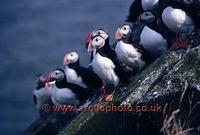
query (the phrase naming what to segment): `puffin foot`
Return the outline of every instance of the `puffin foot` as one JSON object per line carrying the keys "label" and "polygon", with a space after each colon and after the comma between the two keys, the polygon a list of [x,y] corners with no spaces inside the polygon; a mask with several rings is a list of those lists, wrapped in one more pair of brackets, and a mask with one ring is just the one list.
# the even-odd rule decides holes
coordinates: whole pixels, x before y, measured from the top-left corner
{"label": "puffin foot", "polygon": [[109,102],[113,101],[113,97],[114,97],[115,90],[111,93],[113,94],[110,94],[105,97],[105,101]]}

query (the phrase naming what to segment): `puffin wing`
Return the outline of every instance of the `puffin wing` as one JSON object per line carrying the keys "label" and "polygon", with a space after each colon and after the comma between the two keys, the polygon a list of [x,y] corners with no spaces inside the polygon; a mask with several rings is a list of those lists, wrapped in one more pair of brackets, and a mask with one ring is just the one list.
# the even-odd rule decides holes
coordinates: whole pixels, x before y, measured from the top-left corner
{"label": "puffin wing", "polygon": [[141,57],[141,53],[137,52],[137,48],[136,50],[133,46],[130,47],[133,49],[127,49],[126,53],[128,58],[130,58],[134,60],[136,60]]}
{"label": "puffin wing", "polygon": [[109,59],[106,59],[103,64],[105,65],[103,65],[105,69],[110,70],[110,69],[114,69],[115,67],[114,63]]}
{"label": "puffin wing", "polygon": [[103,83],[101,79],[99,78],[97,74],[96,74],[92,71],[89,69],[82,67],[79,72],[78,75],[79,73],[82,77],[85,84],[92,89],[97,88],[98,88],[102,87]]}

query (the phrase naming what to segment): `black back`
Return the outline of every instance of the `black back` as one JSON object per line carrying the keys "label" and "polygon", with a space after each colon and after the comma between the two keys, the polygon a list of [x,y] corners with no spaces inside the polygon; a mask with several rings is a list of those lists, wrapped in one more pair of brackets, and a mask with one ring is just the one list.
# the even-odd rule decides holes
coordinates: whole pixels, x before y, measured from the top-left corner
{"label": "black back", "polygon": [[98,76],[98,75],[94,73],[94,72],[87,68],[81,66],[79,62],[79,60],[75,63],[70,63],[68,66],[73,69],[77,72],[78,76],[81,76],[82,77],[82,81],[87,85],[89,89],[98,89],[102,87],[103,86],[103,82],[102,81]]}
{"label": "black back", "polygon": [[132,39],[134,47],[138,49],[138,51],[142,54],[142,58],[146,63],[147,65],[151,63],[153,60],[152,56],[151,56],[147,50],[140,44],[140,36],[143,30],[144,26],[146,26],[146,24],[144,23],[136,23],[138,24],[134,24],[132,29],[133,29]]}
{"label": "black back", "polygon": [[[62,80],[56,81],[56,82],[55,84],[58,89],[61,88],[59,89],[63,88],[67,88],[73,91],[76,95],[78,99],[82,101],[86,100],[91,97],[92,93],[92,91],[88,89],[86,89],[78,85],[67,82],[66,75]],[[63,72],[64,74],[64,71]]]}
{"label": "black back", "polygon": [[143,11],[142,5],[141,4],[141,0],[135,0],[132,4],[129,9],[129,14],[127,18],[127,21],[130,22],[136,22],[136,21],[139,16]]}

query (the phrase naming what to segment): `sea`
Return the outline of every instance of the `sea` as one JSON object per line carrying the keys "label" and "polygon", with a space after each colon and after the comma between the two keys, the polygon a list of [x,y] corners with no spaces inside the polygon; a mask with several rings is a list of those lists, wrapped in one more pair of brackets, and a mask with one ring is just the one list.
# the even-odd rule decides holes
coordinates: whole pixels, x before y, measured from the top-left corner
{"label": "sea", "polygon": [[97,28],[103,28],[110,34],[111,42],[112,44],[114,41],[114,34],[117,28],[121,24],[123,24],[126,19],[132,0],[101,0],[97,1],[93,0],[0,0],[0,135],[21,135],[26,128],[39,117],[38,113],[33,102],[32,93],[36,86],[36,75],[42,73],[48,73],[57,68],[63,68],[62,61],[65,54],[71,51],[75,51],[79,53],[82,66],[87,66],[88,64],[89,56],[85,48],[85,38],[88,33]]}

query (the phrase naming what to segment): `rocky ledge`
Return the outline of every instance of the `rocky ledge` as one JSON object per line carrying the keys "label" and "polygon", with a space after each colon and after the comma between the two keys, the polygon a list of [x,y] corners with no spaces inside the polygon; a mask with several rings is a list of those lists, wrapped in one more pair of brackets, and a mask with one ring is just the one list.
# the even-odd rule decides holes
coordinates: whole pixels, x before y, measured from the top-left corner
{"label": "rocky ledge", "polygon": [[176,48],[172,48],[164,55],[155,61],[138,75],[134,77],[127,90],[117,93],[113,102],[109,103],[105,102],[99,103],[95,102],[90,106],[98,105],[105,106],[114,105],[118,106],[123,105],[135,107],[138,106],[148,106],[159,105],[161,110],[156,112],[151,111],[141,112],[106,112],[88,111],[80,113],[55,114],[55,113],[46,118],[39,119],[34,123],[25,131],[24,135],[42,135],[46,134],[51,135],[51,134],[68,135],[99,135],[104,134],[108,135],[112,134],[121,135],[134,135],[132,134],[140,135],[153,134],[151,135],[162,134],[171,135],[176,133],[181,134],[200,134],[200,57],[200,47],[196,47],[187,52],[184,50]]}

